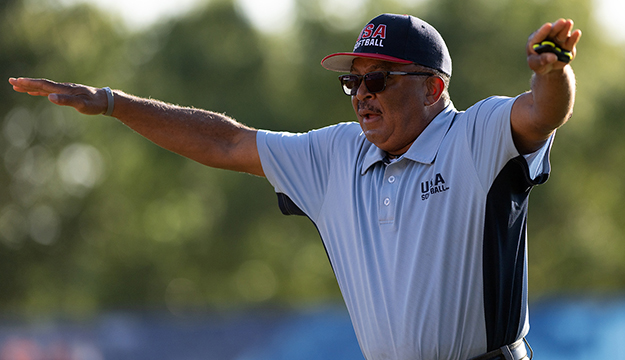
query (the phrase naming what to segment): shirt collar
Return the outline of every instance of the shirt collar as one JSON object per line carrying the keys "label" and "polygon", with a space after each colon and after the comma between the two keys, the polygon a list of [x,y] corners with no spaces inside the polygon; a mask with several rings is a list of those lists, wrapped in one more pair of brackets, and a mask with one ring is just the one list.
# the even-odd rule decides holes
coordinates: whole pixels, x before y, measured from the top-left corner
{"label": "shirt collar", "polygon": [[[452,102],[442,112],[438,114],[417,138],[408,150],[402,157],[425,164],[433,164],[443,139],[448,131],[457,112]],[[364,174],[371,166],[380,161],[383,161],[386,156],[386,152],[380,149],[372,144],[369,148],[365,156],[360,173]]]}

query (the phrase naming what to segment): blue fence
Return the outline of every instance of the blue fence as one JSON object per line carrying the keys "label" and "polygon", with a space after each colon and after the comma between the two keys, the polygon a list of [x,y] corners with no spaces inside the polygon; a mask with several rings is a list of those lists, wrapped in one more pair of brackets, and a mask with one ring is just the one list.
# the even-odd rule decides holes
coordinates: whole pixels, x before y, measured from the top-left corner
{"label": "blue fence", "polygon": [[[148,360],[192,360],[199,359],[232,360],[317,360],[322,359],[363,360],[346,311],[343,306],[331,306],[303,312],[266,310],[176,317],[164,314],[130,313],[111,313],[100,316],[88,322],[75,322],[64,320],[45,320],[32,323],[4,318],[0,323],[0,360]],[[625,355],[618,348],[625,337],[625,299],[570,299],[562,298],[535,302],[530,306],[531,330],[528,339],[534,350],[536,360],[586,360],[602,358],[625,359]]]}

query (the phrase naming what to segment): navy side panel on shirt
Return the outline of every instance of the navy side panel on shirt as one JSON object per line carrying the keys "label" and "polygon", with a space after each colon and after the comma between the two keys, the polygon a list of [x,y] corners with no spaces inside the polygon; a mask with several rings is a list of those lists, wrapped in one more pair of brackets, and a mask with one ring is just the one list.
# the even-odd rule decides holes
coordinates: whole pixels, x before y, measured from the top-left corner
{"label": "navy side panel on shirt", "polygon": [[530,178],[528,164],[521,155],[510,160],[495,179],[487,196],[483,252],[484,301],[488,352],[517,341],[519,331],[523,298],[526,239],[526,227],[529,195],[533,186],[545,182],[547,177],[540,177],[534,180]]}
{"label": "navy side panel on shirt", "polygon": [[282,193],[276,193],[278,200],[278,205],[283,215],[292,215],[307,216],[305,212],[300,209],[286,194]]}

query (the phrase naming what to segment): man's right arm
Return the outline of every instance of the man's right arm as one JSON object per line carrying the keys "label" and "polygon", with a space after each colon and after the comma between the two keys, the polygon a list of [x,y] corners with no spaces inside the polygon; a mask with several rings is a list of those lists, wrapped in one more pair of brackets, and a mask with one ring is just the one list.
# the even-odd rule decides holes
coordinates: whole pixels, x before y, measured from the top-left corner
{"label": "man's right arm", "polygon": [[[157,145],[208,166],[264,176],[256,144],[256,130],[243,125],[224,115],[199,109],[181,107],[149,99],[140,98],[114,90],[114,109],[112,115]],[[21,78],[8,79],[16,91],[36,96],[47,96],[50,101],[58,105],[71,106],[83,114],[92,115],[102,114],[108,109],[107,93],[102,89],[82,85],[58,83],[49,80]]]}

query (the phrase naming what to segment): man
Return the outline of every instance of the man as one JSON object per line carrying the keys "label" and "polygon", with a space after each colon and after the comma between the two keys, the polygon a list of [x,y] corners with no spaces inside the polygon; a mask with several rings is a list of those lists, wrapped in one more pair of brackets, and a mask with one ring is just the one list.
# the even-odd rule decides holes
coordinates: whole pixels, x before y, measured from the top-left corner
{"label": "man", "polygon": [[[120,91],[31,79],[9,79],[16,91],[47,97],[55,104],[71,106],[85,114],[107,114],[115,117],[159,145],[206,165],[264,176],[275,186],[283,212],[308,216],[318,228],[350,314],[362,351],[367,359],[523,359],[528,355],[523,340],[529,330],[527,310],[526,227],[527,202],[530,188],[545,181],[550,171],[548,158],[555,130],[572,116],[576,81],[568,61],[573,59],[581,31],[572,31],[573,21],[563,19],[544,25],[530,36],[526,46],[528,65],[534,72],[530,91],[515,98],[494,97],[481,101],[462,113],[455,110],[446,92],[453,67],[444,41],[432,26],[412,16],[383,14],[370,21],[360,34],[353,52],[332,54],[321,61],[327,69],[351,73],[340,77],[345,94],[350,95],[359,123],[343,123],[302,134],[276,133],[248,128],[222,115],[202,110],[183,108],[128,95]],[[570,55],[563,62],[553,52],[537,53],[533,46],[547,39]]]}

